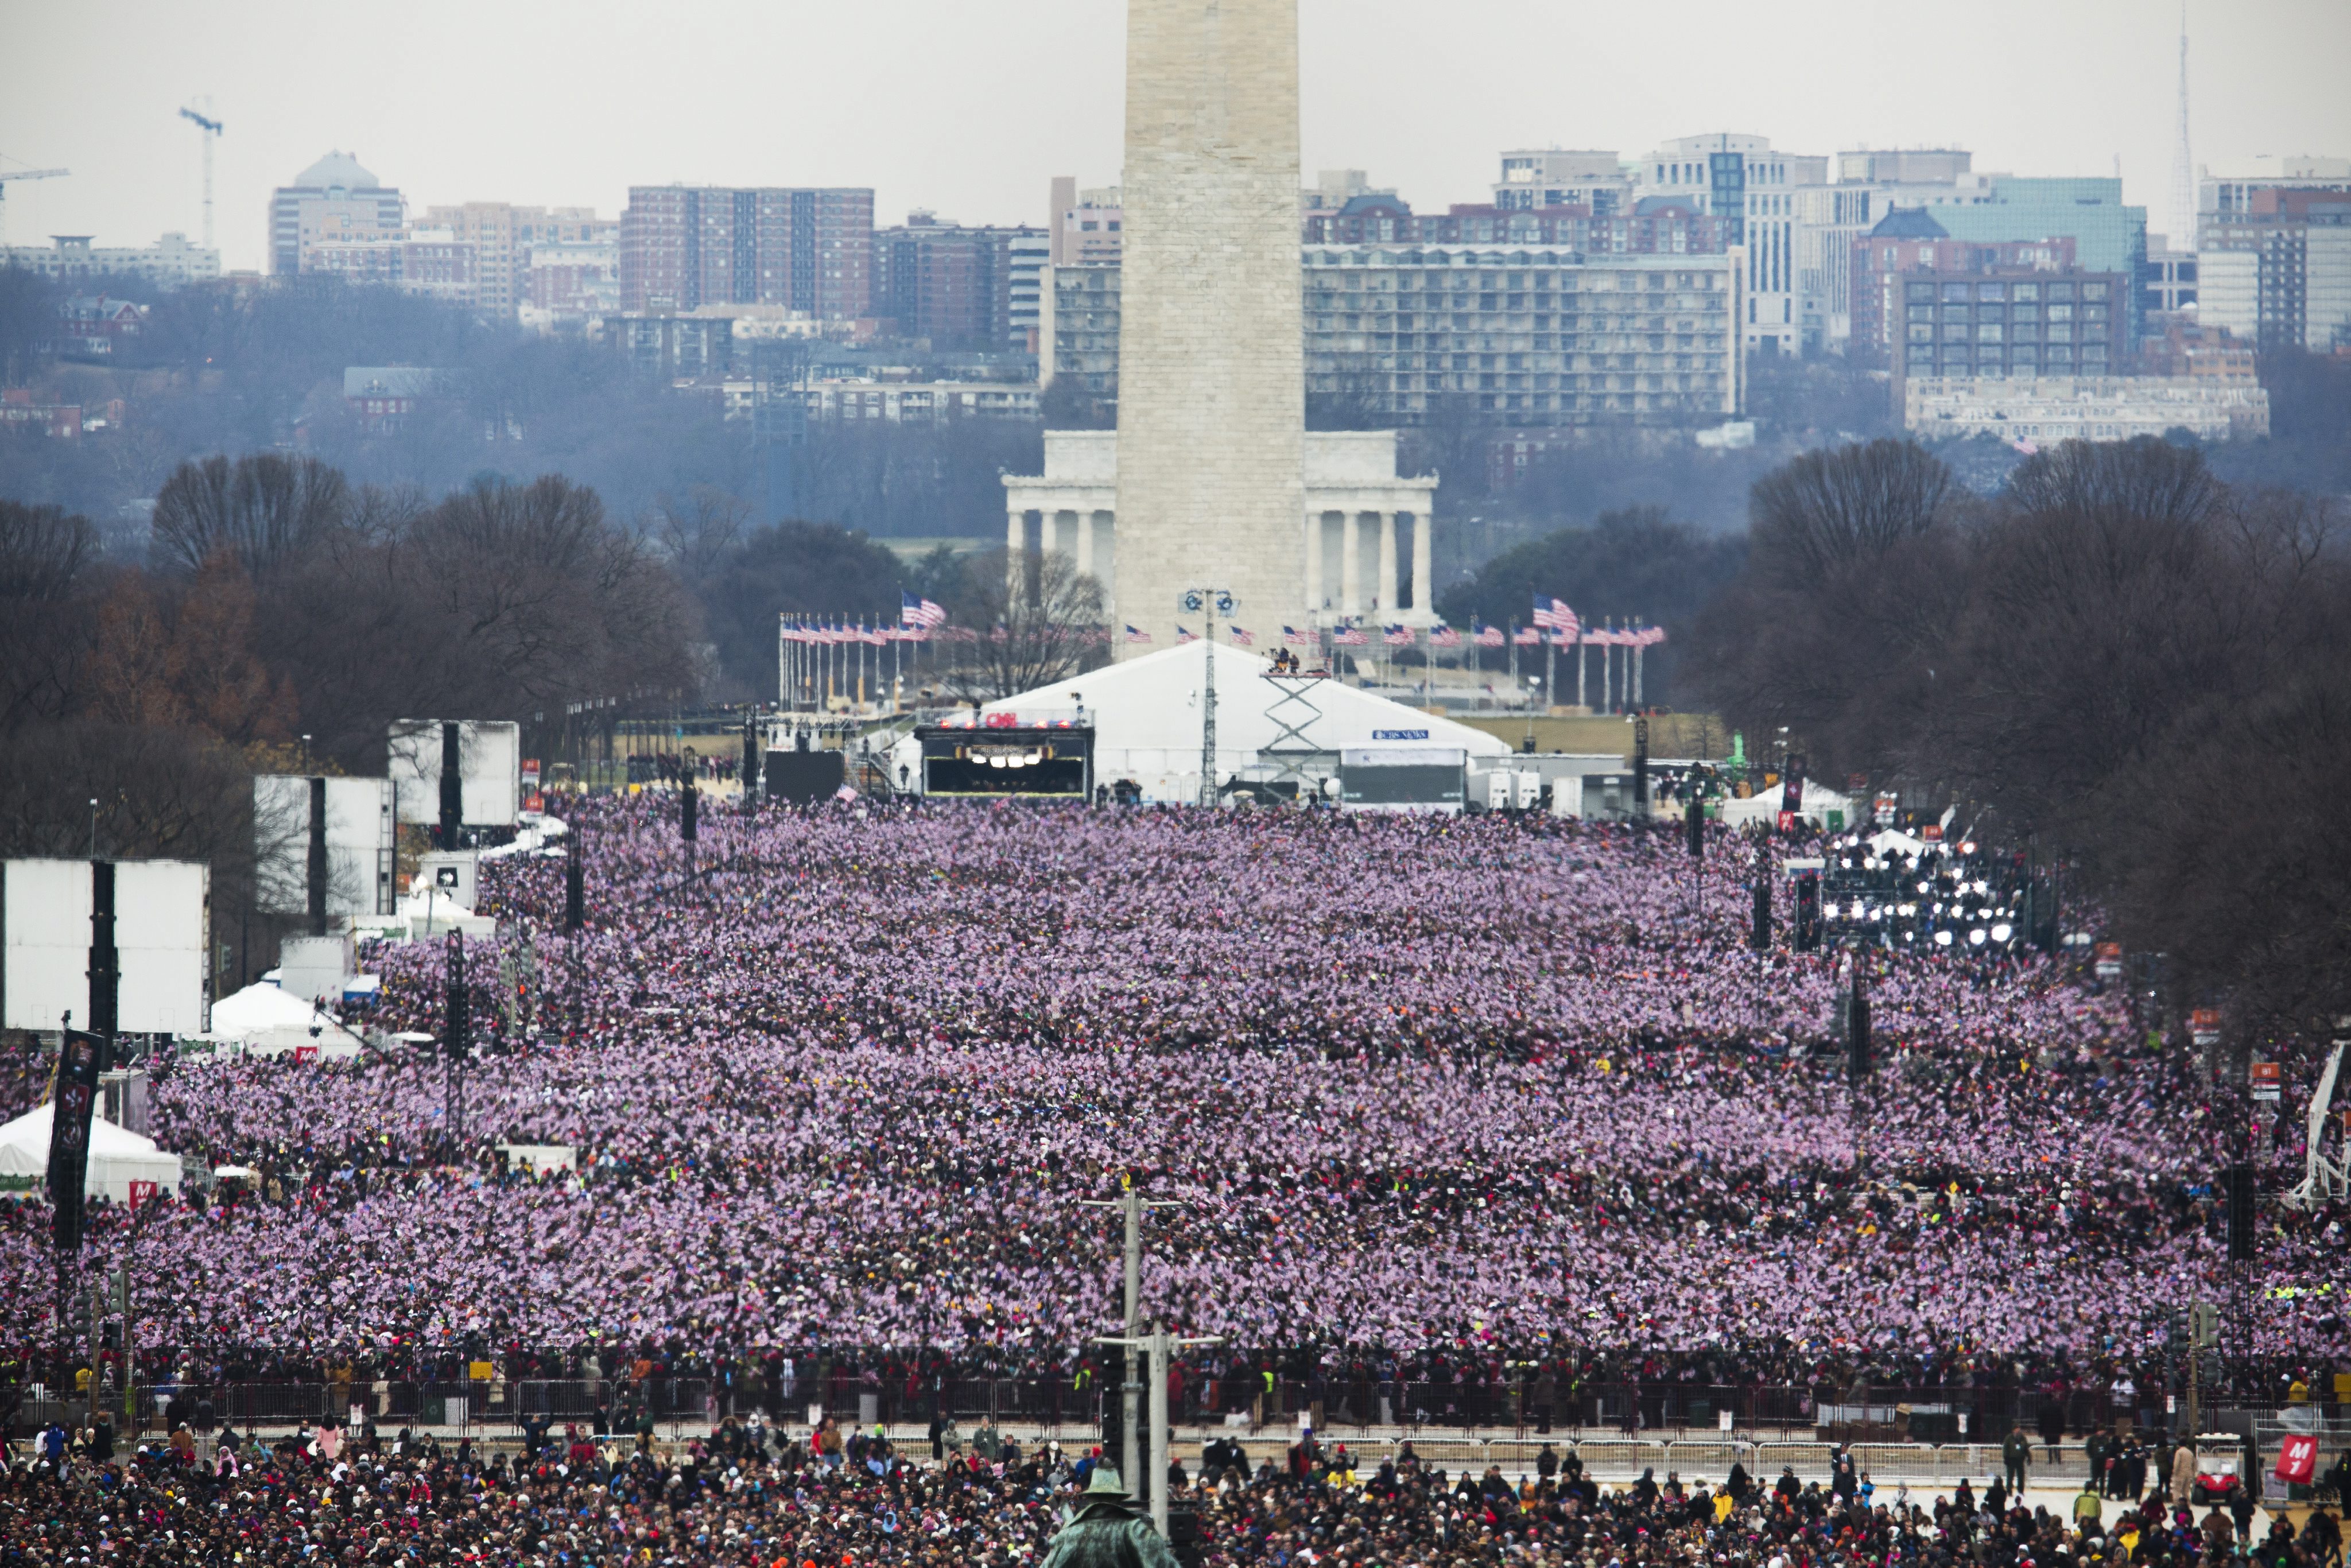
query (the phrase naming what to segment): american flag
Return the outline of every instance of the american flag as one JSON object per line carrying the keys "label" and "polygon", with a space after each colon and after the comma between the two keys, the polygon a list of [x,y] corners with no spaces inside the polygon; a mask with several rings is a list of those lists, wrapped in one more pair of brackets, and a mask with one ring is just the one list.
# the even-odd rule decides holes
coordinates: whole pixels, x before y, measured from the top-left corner
{"label": "american flag", "polygon": [[1502,628],[1473,621],[1473,634],[1475,642],[1481,647],[1502,647],[1506,645],[1506,637]]}
{"label": "american flag", "polygon": [[944,623],[947,617],[943,608],[933,601],[914,594],[902,592],[902,624],[925,630]]}
{"label": "american flag", "polygon": [[1531,622],[1537,628],[1565,631],[1573,633],[1577,625],[1576,616],[1568,605],[1554,597],[1538,595],[1534,597]]}
{"label": "american flag", "polygon": [[1412,646],[1417,641],[1414,628],[1399,623],[1384,627],[1384,639],[1390,646]]}
{"label": "american flag", "polygon": [[867,627],[861,622],[857,634],[857,640],[864,643],[874,645],[885,645],[889,639],[887,633],[881,629]]}
{"label": "american flag", "polygon": [[1464,641],[1462,632],[1458,629],[1447,625],[1432,629],[1429,639],[1432,646],[1451,648],[1461,646]]}
{"label": "american flag", "polygon": [[1366,646],[1369,640],[1366,634],[1360,627],[1343,626],[1334,632],[1332,638],[1333,645],[1353,647]]}
{"label": "american flag", "polygon": [[1176,628],[1177,644],[1181,645],[1198,639],[1196,634],[1178,624]]}
{"label": "american flag", "polygon": [[1667,634],[1661,626],[1651,625],[1641,629],[1638,634],[1643,646],[1656,645],[1664,643],[1667,639]]}
{"label": "american flag", "polygon": [[1131,624],[1125,624],[1124,629],[1124,641],[1129,644],[1146,643],[1153,642],[1150,634]]}
{"label": "american flag", "polygon": [[1540,629],[1531,626],[1518,629],[1511,640],[1520,646],[1540,646],[1542,641],[1542,634]]}
{"label": "american flag", "polygon": [[1229,639],[1234,645],[1246,647],[1254,645],[1254,633],[1236,625],[1229,627]]}
{"label": "american flag", "polygon": [[1312,630],[1303,631],[1285,624],[1282,629],[1282,639],[1285,643],[1295,646],[1309,646],[1316,643],[1316,634]]}

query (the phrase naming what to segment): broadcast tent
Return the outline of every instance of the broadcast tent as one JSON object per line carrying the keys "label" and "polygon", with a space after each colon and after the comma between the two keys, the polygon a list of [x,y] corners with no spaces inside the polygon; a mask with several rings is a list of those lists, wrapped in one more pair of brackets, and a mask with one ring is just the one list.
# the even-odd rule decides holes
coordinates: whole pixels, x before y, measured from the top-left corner
{"label": "broadcast tent", "polygon": [[[89,1197],[104,1197],[117,1203],[129,1203],[132,1182],[153,1182],[158,1195],[177,1192],[182,1175],[181,1160],[149,1140],[95,1115],[92,1119],[85,1193]],[[51,1137],[52,1103],[45,1103],[21,1116],[0,1126],[0,1172],[45,1178]]]}
{"label": "broadcast tent", "polygon": [[[1213,652],[1217,706],[1217,771],[1220,777],[1259,778],[1269,770],[1260,752],[1283,737],[1277,715],[1301,726],[1299,739],[1326,758],[1332,774],[1343,748],[1417,747],[1460,748],[1475,760],[1510,756],[1510,745],[1492,735],[1332,679],[1278,684],[1265,679],[1271,661],[1222,642],[1196,641],[1113,664],[982,706],[981,718],[1002,714],[1023,725],[1081,723],[1094,728],[1093,777],[1102,783],[1132,778],[1150,801],[1196,801],[1202,749],[1202,711],[1209,658]],[[919,744],[904,741],[894,760],[920,770]],[[1281,706],[1290,689],[1299,689],[1304,702]]]}

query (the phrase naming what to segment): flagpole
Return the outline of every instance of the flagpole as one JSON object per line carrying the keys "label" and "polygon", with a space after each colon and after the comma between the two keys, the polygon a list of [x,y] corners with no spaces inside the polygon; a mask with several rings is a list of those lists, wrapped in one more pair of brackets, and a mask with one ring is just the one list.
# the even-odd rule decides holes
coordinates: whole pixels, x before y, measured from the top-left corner
{"label": "flagpole", "polygon": [[1579,628],[1577,646],[1577,706],[1588,712],[1586,691],[1586,678],[1588,667],[1588,657],[1586,652],[1586,640]]}
{"label": "flagpole", "polygon": [[1546,637],[1544,643],[1546,651],[1546,669],[1544,685],[1544,699],[1546,709],[1556,705],[1555,670],[1556,666],[1556,632]]}

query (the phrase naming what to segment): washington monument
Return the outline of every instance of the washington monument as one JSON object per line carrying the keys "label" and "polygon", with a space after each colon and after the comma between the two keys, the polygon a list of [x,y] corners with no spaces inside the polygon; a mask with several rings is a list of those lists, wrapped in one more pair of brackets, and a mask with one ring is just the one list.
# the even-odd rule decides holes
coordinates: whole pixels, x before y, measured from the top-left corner
{"label": "washington monument", "polygon": [[1240,623],[1267,628],[1298,616],[1304,603],[1303,362],[1299,235],[1300,139],[1296,0],[1129,0],[1128,34],[1113,601],[1116,619],[1147,631],[1158,649],[1173,643],[1177,594],[1192,586],[1228,588],[1240,597]]}

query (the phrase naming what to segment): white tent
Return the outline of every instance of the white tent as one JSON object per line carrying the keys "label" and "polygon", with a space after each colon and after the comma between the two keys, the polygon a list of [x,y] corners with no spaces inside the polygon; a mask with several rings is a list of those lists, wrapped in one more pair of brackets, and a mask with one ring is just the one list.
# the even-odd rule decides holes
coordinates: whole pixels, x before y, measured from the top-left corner
{"label": "white tent", "polygon": [[[155,1143],[93,1115],[85,1189],[87,1197],[105,1197],[119,1204],[130,1202],[131,1182],[153,1182],[158,1194],[177,1192],[183,1172],[179,1157],[161,1150]],[[0,1127],[0,1170],[45,1177],[51,1136],[52,1103],[47,1103]]]}
{"label": "white tent", "polygon": [[[1855,825],[1855,804],[1851,797],[1808,780],[1802,789],[1802,809],[1799,815],[1817,826],[1828,827],[1830,813],[1838,813],[1840,827]],[[1721,821],[1732,828],[1758,821],[1775,823],[1782,809],[1782,790],[1779,786],[1771,786],[1745,800],[1734,798],[1722,801]]]}
{"label": "white tent", "polygon": [[[1202,749],[1202,700],[1210,644],[1196,641],[1114,664],[983,706],[982,713],[1012,715],[1025,724],[1082,720],[1095,729],[1094,778],[1102,783],[1132,778],[1149,801],[1196,801]],[[1495,736],[1332,680],[1315,681],[1305,695],[1311,710],[1291,704],[1279,716],[1302,722],[1301,739],[1332,760],[1345,747],[1455,747],[1475,759],[1509,756],[1510,745]],[[1262,750],[1282,737],[1282,729],[1270,711],[1281,702],[1285,691],[1264,678],[1271,661],[1218,640],[1214,646],[1217,731],[1217,768],[1220,777],[1265,775]],[[918,742],[902,741],[893,759],[918,774],[921,766]]]}
{"label": "white tent", "polygon": [[214,1003],[209,1038],[239,1045],[255,1053],[266,1055],[310,1045],[319,1046],[321,1056],[347,1057],[358,1054],[362,1042],[332,1016],[274,984],[262,981]]}

